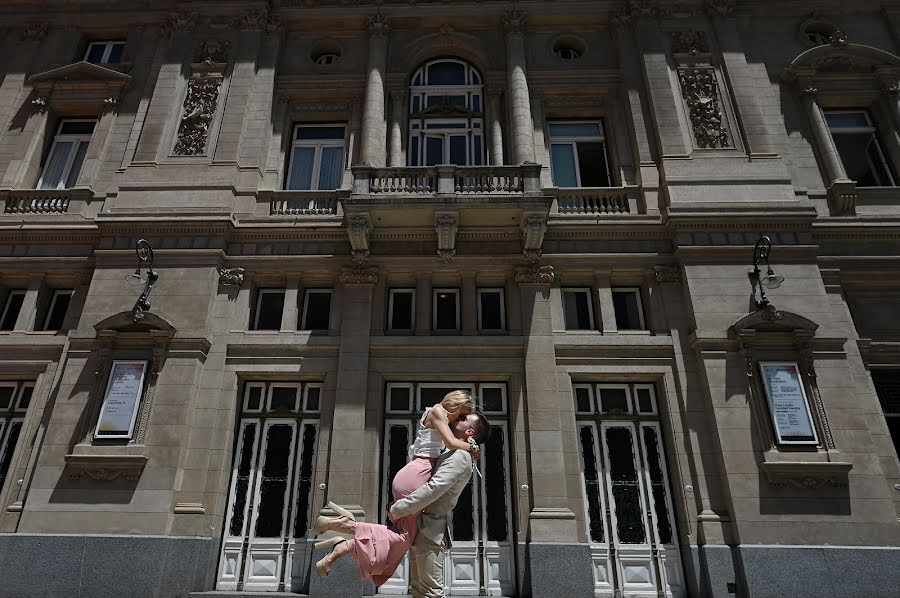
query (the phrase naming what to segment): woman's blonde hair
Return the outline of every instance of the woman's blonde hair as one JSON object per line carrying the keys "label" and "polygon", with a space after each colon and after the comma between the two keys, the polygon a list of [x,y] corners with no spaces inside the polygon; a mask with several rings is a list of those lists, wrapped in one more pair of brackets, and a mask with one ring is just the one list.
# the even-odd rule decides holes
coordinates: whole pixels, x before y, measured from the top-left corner
{"label": "woman's blonde hair", "polygon": [[469,392],[461,390],[454,390],[445,395],[441,402],[442,407],[449,412],[458,413],[465,408],[470,412],[474,411],[475,407],[474,401],[472,396]]}

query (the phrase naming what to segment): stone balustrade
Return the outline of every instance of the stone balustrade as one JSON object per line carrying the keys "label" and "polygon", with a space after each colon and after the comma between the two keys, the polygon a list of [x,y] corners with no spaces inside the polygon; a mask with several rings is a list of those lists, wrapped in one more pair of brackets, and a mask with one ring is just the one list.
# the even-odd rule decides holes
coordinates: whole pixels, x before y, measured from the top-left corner
{"label": "stone balustrade", "polygon": [[73,189],[47,190],[26,189],[22,190],[6,190],[0,191],[0,200],[4,201],[3,215],[43,215],[82,214],[84,205],[89,203],[94,194],[88,189]]}
{"label": "stone balustrade", "polygon": [[338,191],[278,191],[272,193],[269,203],[271,216],[320,215],[336,215],[338,211]]}
{"label": "stone balustrade", "polygon": [[439,165],[431,167],[401,167],[379,168],[363,165],[353,166],[354,180],[352,194],[356,196],[367,195],[416,195],[420,196],[461,194],[466,195],[541,195],[540,178],[541,165],[532,163],[513,166],[469,166]]}
{"label": "stone balustrade", "polygon": [[555,188],[544,190],[547,194],[555,197],[559,214],[593,215],[610,214],[640,214],[639,204],[639,189],[635,187],[616,187],[614,188]]}

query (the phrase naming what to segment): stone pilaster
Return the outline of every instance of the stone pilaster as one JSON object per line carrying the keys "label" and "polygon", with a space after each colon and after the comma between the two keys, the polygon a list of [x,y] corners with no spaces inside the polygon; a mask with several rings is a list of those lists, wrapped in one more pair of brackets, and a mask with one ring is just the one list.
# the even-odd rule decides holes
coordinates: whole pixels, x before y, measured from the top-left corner
{"label": "stone pilaster", "polygon": [[406,113],[405,91],[401,89],[397,89],[390,92],[391,104],[390,141],[390,146],[389,165],[393,167],[400,167],[406,165],[402,151],[403,145],[404,124]]}
{"label": "stone pilaster", "polygon": [[381,15],[369,18],[369,44],[365,98],[363,110],[361,152],[361,161],[370,165],[384,167],[386,162],[385,81],[389,20]]}
{"label": "stone pilaster", "polygon": [[534,144],[534,130],[531,111],[531,104],[526,72],[526,57],[524,35],[526,16],[523,12],[513,11],[503,16],[506,33],[507,65],[509,110],[511,127],[511,146],[513,163],[518,164],[535,161]]}
{"label": "stone pilaster", "polygon": [[595,323],[595,327],[605,333],[614,333],[618,332],[611,289],[610,270],[599,270],[595,272],[595,292],[597,296],[597,303],[598,307],[597,318],[601,321]]}
{"label": "stone pilaster", "polygon": [[809,84],[802,89],[803,104],[809,118],[811,128],[816,144],[825,167],[826,179],[826,186],[834,182],[847,180],[847,176],[833,139],[829,131],[825,117],[817,102],[816,95],[818,90]]}
{"label": "stone pilaster", "polygon": [[504,163],[503,142],[503,134],[502,121],[500,111],[500,96],[499,92],[492,92],[488,91],[488,99],[487,103],[488,119],[490,130],[490,163],[493,165],[501,165]]}
{"label": "stone pilaster", "polygon": [[416,305],[415,324],[415,335],[426,335],[430,334],[431,328],[432,290],[431,272],[418,272],[417,274],[415,307]]}
{"label": "stone pilaster", "polygon": [[36,319],[37,315],[37,304],[39,295],[44,286],[44,274],[39,274],[31,276],[14,328],[15,331],[31,331],[35,330]]}

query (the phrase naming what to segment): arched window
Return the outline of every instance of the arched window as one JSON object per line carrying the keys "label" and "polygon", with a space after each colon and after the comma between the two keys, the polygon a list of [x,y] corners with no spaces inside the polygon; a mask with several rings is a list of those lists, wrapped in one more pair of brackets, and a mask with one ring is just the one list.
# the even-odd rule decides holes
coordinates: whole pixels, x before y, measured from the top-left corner
{"label": "arched window", "polygon": [[484,165],[483,92],[482,78],[475,68],[463,61],[444,59],[427,63],[415,72],[411,80],[410,93],[409,142],[408,148],[409,164],[413,166],[430,166],[439,164]]}

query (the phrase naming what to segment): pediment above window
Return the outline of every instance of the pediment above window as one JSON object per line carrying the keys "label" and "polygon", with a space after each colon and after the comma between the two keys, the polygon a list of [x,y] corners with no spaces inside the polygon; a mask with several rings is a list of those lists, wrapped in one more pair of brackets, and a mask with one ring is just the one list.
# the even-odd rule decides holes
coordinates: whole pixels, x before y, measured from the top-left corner
{"label": "pediment above window", "polygon": [[762,334],[777,334],[808,338],[814,336],[819,325],[811,320],[793,312],[778,310],[771,306],[764,309],[755,311],[739,319],[729,329],[729,337],[744,337]]}
{"label": "pediment above window", "polygon": [[105,105],[115,104],[130,85],[133,77],[101,65],[82,61],[33,75],[28,80],[38,97],[33,101],[37,104],[48,103],[57,109],[76,106],[98,111]]}
{"label": "pediment above window", "polygon": [[99,333],[104,331],[117,332],[146,333],[156,331],[168,336],[173,336],[175,332],[174,326],[161,317],[151,312],[145,313],[143,318],[135,323],[132,311],[118,313],[99,322],[94,325],[95,330]]}
{"label": "pediment above window", "polygon": [[482,116],[481,113],[472,111],[464,107],[450,103],[449,98],[439,104],[431,106],[419,112],[410,115],[411,119],[453,118],[477,118]]}
{"label": "pediment above window", "polygon": [[829,80],[837,80],[867,78],[881,80],[900,77],[900,57],[880,49],[869,46],[847,42],[845,37],[835,37],[831,44],[810,48],[796,57],[783,73],[784,79],[790,82],[825,82]]}

